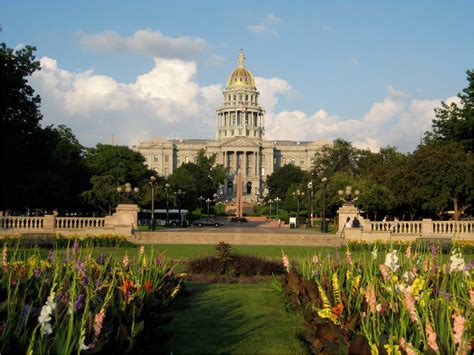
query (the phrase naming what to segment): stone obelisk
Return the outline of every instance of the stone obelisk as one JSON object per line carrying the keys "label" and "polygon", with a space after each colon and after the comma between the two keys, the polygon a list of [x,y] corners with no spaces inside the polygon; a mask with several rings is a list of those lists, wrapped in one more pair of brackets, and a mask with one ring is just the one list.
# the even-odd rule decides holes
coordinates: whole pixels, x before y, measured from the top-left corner
{"label": "stone obelisk", "polygon": [[237,180],[236,197],[237,211],[236,211],[238,219],[239,218],[243,217],[243,190],[242,192],[243,187],[241,169],[239,164],[237,172]]}

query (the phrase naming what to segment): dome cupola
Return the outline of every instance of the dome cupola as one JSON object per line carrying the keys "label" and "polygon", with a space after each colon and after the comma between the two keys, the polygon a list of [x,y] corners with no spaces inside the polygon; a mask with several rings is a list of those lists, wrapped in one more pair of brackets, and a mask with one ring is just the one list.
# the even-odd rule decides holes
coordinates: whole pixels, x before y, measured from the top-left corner
{"label": "dome cupola", "polygon": [[238,66],[230,75],[227,80],[226,89],[242,87],[256,88],[255,80],[252,74],[249,70],[245,68],[245,56],[241,48],[238,60]]}

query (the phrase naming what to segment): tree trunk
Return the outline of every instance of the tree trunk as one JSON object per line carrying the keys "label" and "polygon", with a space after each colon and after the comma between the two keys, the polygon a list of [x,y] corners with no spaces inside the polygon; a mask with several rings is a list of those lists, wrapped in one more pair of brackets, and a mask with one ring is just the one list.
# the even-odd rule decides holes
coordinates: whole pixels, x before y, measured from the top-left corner
{"label": "tree trunk", "polygon": [[459,220],[460,214],[458,204],[458,196],[459,195],[455,194],[453,199],[454,209],[453,219],[457,221]]}

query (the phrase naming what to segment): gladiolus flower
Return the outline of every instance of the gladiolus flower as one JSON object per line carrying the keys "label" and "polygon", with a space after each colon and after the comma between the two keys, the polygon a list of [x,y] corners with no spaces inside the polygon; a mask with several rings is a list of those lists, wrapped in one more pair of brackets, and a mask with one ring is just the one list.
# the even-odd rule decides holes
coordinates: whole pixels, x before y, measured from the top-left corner
{"label": "gladiolus flower", "polygon": [[410,259],[412,254],[411,245],[408,245],[406,250],[406,254],[405,252],[407,258]]}
{"label": "gladiolus flower", "polygon": [[103,307],[98,314],[96,314],[94,321],[94,325],[93,327],[94,331],[94,335],[96,339],[97,339],[101,332],[101,330],[103,326],[103,322],[105,318],[105,308]]}
{"label": "gladiolus flower", "polygon": [[54,301],[55,294],[52,290],[50,294],[48,297],[46,302],[42,308],[39,316],[38,319],[39,325],[40,323],[42,333],[48,335],[52,333],[52,328],[50,322],[52,318],[51,317],[53,311],[56,307],[56,303]]}
{"label": "gladiolus flower", "polygon": [[376,260],[378,256],[378,251],[377,247],[374,247],[371,253],[373,261],[374,260]]}
{"label": "gladiolus flower", "polygon": [[346,254],[346,262],[351,265],[352,265],[353,260],[352,259],[352,254],[349,249],[348,251],[347,249]]}
{"label": "gladiolus flower", "polygon": [[312,259],[313,264],[315,264],[315,265],[319,263],[319,257],[318,255],[314,255]]}
{"label": "gladiolus flower", "polygon": [[474,290],[470,289],[472,290],[469,290],[470,300],[471,307],[473,307],[474,309]]}
{"label": "gladiolus flower", "polygon": [[344,309],[344,305],[341,303],[339,304],[338,304],[334,307],[332,307],[332,311],[335,316],[339,317],[341,316]]}
{"label": "gladiolus flower", "polygon": [[290,266],[289,259],[287,255],[283,255],[282,260],[283,264],[287,271],[288,273],[290,270]]}
{"label": "gladiolus flower", "polygon": [[146,280],[144,283],[144,288],[147,293],[151,293],[153,290],[153,285],[151,281],[150,280]]}
{"label": "gladiolus flower", "polygon": [[140,256],[143,256],[145,252],[145,249],[143,245],[141,246],[140,247],[139,252]]}
{"label": "gladiolus flower", "polygon": [[399,345],[402,350],[404,350],[407,354],[408,355],[416,355],[417,353],[414,348],[412,344],[409,342],[407,343],[405,339],[406,338],[401,337],[399,341]]}
{"label": "gladiolus flower", "polygon": [[404,302],[408,312],[410,316],[410,318],[413,322],[417,322],[420,320],[416,311],[415,302],[410,292],[408,290],[405,294],[405,298]]}
{"label": "gladiolus flower", "polygon": [[428,339],[428,346],[434,350],[434,351],[439,352],[439,349],[436,340],[437,335],[435,331],[433,329],[430,323],[427,320],[425,328]]}
{"label": "gladiolus flower", "polygon": [[122,263],[124,267],[128,267],[129,265],[129,259],[127,254],[125,254],[123,259],[122,262]]}
{"label": "gladiolus flower", "polygon": [[2,267],[3,271],[6,271],[7,267],[7,259],[8,255],[7,248],[6,244],[3,248],[2,253]]}
{"label": "gladiolus flower", "polygon": [[456,344],[461,345],[462,339],[463,333],[464,335],[465,323],[465,318],[460,315],[453,315],[452,317],[454,320],[453,330],[454,332],[454,339]]}
{"label": "gladiolus flower", "polygon": [[385,264],[380,264],[379,267],[379,269],[382,275],[383,280],[386,281],[390,279],[390,275]]}
{"label": "gladiolus flower", "polygon": [[383,309],[382,305],[380,303],[376,305],[376,311],[379,313],[381,313]]}
{"label": "gladiolus flower", "polygon": [[465,263],[463,258],[461,254],[459,253],[454,253],[450,256],[450,260],[451,262],[449,266],[449,273],[453,273],[455,271],[464,271],[465,267]]}
{"label": "gladiolus flower", "polygon": [[399,268],[400,267],[398,263],[399,260],[397,254],[397,250],[394,250],[386,254],[385,263],[384,263],[387,268],[392,271],[397,271]]}
{"label": "gladiolus flower", "polygon": [[52,249],[51,249],[48,256],[48,261],[51,263],[53,263],[55,258],[54,250]]}
{"label": "gladiolus flower", "polygon": [[364,297],[369,306],[370,312],[375,313],[376,311],[376,299],[374,287],[372,285],[368,285],[366,288],[366,291]]}

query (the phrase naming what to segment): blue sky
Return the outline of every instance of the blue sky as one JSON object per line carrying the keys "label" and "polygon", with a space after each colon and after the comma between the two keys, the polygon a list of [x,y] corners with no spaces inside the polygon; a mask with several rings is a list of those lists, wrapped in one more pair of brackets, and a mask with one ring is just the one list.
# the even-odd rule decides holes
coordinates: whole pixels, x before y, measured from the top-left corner
{"label": "blue sky", "polygon": [[[33,79],[32,84],[43,97],[43,110],[46,123],[67,123],[87,146],[108,141],[113,133],[122,144],[131,145],[152,137],[213,138],[215,133],[215,109],[227,77],[235,66],[239,49],[244,47],[248,67],[258,79],[258,88],[262,93],[262,104],[267,111],[267,138],[306,140],[346,138],[360,146],[374,149],[391,143],[406,152],[415,148],[421,131],[428,129],[434,107],[442,100],[450,100],[466,86],[465,70],[474,66],[474,1],[393,1],[389,2],[371,1],[257,1],[224,2],[210,1],[137,1],[133,2],[91,1],[0,1],[1,40],[11,47],[30,43],[38,48],[37,57],[47,59],[48,70]],[[178,86],[172,78],[177,75],[182,77]]]}

